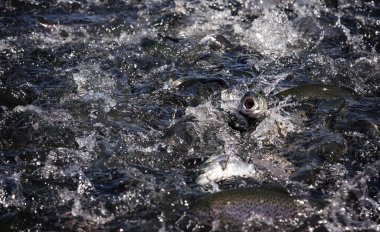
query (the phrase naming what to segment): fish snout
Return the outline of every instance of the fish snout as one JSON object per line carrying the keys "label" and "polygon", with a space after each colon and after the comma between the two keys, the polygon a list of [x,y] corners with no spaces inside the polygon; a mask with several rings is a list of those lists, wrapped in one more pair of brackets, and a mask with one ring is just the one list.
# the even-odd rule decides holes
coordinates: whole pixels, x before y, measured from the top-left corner
{"label": "fish snout", "polygon": [[258,120],[262,120],[265,116],[267,109],[268,109],[267,102],[266,98],[262,95],[251,92],[249,92],[245,94],[241,100],[239,108],[239,112],[249,118],[250,118]]}

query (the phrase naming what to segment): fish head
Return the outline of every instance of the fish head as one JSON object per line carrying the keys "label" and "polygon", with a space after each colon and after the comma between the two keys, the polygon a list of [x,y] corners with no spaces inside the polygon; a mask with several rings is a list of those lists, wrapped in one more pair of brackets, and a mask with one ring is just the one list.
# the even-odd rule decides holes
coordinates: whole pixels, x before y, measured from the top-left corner
{"label": "fish head", "polygon": [[240,102],[239,108],[239,112],[249,118],[258,120],[262,120],[265,116],[268,109],[268,103],[266,98],[263,94],[250,91],[245,94],[242,98]]}

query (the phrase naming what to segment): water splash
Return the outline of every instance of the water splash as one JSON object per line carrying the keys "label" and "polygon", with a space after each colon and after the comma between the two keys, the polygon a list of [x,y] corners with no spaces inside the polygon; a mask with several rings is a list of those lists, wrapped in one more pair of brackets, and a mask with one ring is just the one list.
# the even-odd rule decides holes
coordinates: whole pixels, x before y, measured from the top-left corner
{"label": "water splash", "polygon": [[275,59],[281,57],[290,55],[295,53],[301,49],[301,40],[300,36],[297,31],[293,28],[292,24],[288,19],[287,15],[280,11],[276,10],[271,10],[267,11],[264,11],[263,16],[260,17],[252,22],[252,26],[248,29],[245,30],[239,26],[235,26],[235,32],[243,36],[243,43],[248,46],[252,46],[262,54]]}

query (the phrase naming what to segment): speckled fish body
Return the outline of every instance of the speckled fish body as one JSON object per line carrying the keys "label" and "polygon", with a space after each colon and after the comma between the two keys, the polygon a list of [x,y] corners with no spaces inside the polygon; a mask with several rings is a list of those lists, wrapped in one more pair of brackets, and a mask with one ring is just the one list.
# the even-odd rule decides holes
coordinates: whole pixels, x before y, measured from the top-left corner
{"label": "speckled fish body", "polygon": [[242,189],[232,189],[219,192],[204,196],[197,200],[191,207],[191,211],[203,218],[216,219],[224,222],[241,223],[251,219],[265,221],[279,221],[284,222],[289,221],[297,221],[300,215],[304,214],[304,202],[291,197],[285,190],[277,188],[244,188]]}
{"label": "speckled fish body", "polygon": [[330,85],[320,84],[308,84],[288,89],[280,92],[275,95],[280,98],[284,98],[290,96],[298,98],[306,98],[325,99],[342,98],[357,99],[358,97],[357,93],[350,89],[349,88]]}

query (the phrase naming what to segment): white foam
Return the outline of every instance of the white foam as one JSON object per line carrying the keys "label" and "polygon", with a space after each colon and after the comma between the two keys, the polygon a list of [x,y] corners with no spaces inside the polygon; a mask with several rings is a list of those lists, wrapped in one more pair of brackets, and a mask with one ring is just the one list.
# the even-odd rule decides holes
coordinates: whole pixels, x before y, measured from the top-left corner
{"label": "white foam", "polygon": [[237,108],[241,99],[243,96],[248,90],[248,89],[243,90],[239,88],[235,88],[231,89],[227,89],[222,91],[221,94],[221,108],[225,110],[226,111],[231,112],[236,111]]}
{"label": "white foam", "polygon": [[80,71],[73,74],[73,79],[77,85],[77,88],[79,95],[84,95],[92,90],[93,91],[98,91],[110,93],[117,83],[110,77],[108,73],[105,72],[99,68],[100,64],[96,63],[91,63],[89,64],[84,64],[79,67]]}
{"label": "white foam", "polygon": [[[117,102],[112,98],[112,94],[114,89],[116,85],[116,81],[110,76],[111,74],[102,70],[99,68],[100,64],[96,63],[92,63],[88,64],[83,64],[78,67],[81,70],[77,73],[73,73],[73,79],[77,86],[77,94],[70,94],[61,99],[61,103],[74,99],[79,100],[77,99],[87,102],[92,102],[92,104],[98,104],[104,112],[108,112],[116,106]],[[95,114],[92,114],[95,118]],[[101,104],[98,103],[101,102]]]}
{"label": "white foam", "polygon": [[286,106],[293,105],[290,103],[284,102],[280,102],[278,106],[268,110],[268,115],[263,121],[259,123],[255,130],[251,135],[257,142],[259,148],[262,148],[264,144],[268,144],[274,145],[280,148],[284,142],[283,138],[287,136],[288,134],[293,132],[297,132],[301,130],[300,125],[301,127],[302,120],[299,118],[292,118],[289,113],[283,110],[283,107]]}
{"label": "white foam", "polygon": [[230,13],[226,11],[211,11],[207,8],[202,10],[198,8],[199,12],[196,12],[199,14],[193,14],[192,23],[187,27],[186,27],[179,32],[179,36],[187,38],[188,37],[193,37],[197,38],[197,37],[201,39],[210,35],[217,33],[222,26],[227,24],[233,22],[233,18],[230,17]]}
{"label": "white foam", "polygon": [[96,145],[96,139],[95,132],[93,132],[86,136],[74,138],[77,143],[79,147],[79,149],[86,149],[88,151],[94,151],[94,149]]}
{"label": "white foam", "polygon": [[326,10],[325,6],[325,2],[321,0],[296,0],[294,3],[293,7],[295,11],[296,12],[300,15],[311,15],[319,17],[321,15],[321,11],[325,11]]}
{"label": "white foam", "polygon": [[[356,176],[349,180],[344,180],[342,177],[347,174],[348,171],[343,166],[339,165],[334,173],[335,175],[339,175],[341,178],[336,184],[339,188],[338,190],[333,192],[333,196],[328,207],[323,212],[325,216],[330,218],[325,225],[329,231],[344,231],[342,230],[351,231],[380,231],[380,225],[369,218],[376,215],[379,215],[380,211],[380,203],[378,198],[370,196],[369,189],[370,181],[379,179],[380,160],[366,166],[363,170],[358,172]],[[352,198],[351,194],[354,194],[356,198],[358,198],[354,205],[348,203]],[[356,207],[360,207],[360,212],[357,211]],[[338,169],[340,166],[341,170]]]}
{"label": "white foam", "polygon": [[219,122],[218,117],[220,117],[220,113],[222,113],[218,110],[214,108],[216,107],[212,105],[211,101],[207,101],[207,102],[201,105],[194,107],[187,107],[185,113],[186,111],[186,115],[196,117],[197,121],[201,123],[208,123],[212,121],[215,122]]}
{"label": "white foam", "polygon": [[[21,177],[21,173],[16,172],[11,175],[4,178],[3,174],[2,177],[1,175],[2,179],[0,182],[0,206],[2,206],[2,208],[15,207],[25,207],[25,201],[24,197],[19,189],[21,188],[20,177]],[[17,189],[12,189],[12,191],[6,191],[4,185],[5,179],[9,179],[7,180],[11,182],[16,186],[12,187]]]}
{"label": "white foam", "polygon": [[262,54],[272,58],[277,58],[293,54],[296,52],[295,47],[299,46],[300,36],[297,31],[293,28],[292,24],[288,19],[285,13],[278,10],[265,10],[263,15],[257,19],[253,21],[252,26],[248,29],[242,28],[239,24],[235,24],[234,27],[235,33],[239,34],[243,37],[242,44],[253,47],[257,50]]}
{"label": "white foam", "polygon": [[111,221],[115,219],[115,216],[108,211],[104,206],[100,205],[98,209],[102,215],[98,215],[87,211],[87,210],[82,207],[80,200],[77,196],[74,199],[74,203],[72,208],[71,213],[73,217],[79,216],[88,221],[93,222],[99,225],[100,224],[104,224]]}
{"label": "white foam", "polygon": [[[15,107],[12,111],[12,113],[27,112],[33,112],[37,114],[43,122],[44,124],[49,125],[54,125],[57,123],[64,124],[62,125],[67,125],[71,122],[72,118],[72,115],[63,110],[59,109],[54,109],[54,111],[48,111],[44,110],[37,106],[33,105],[29,105],[23,106],[20,105]],[[38,129],[39,122],[34,122],[34,126],[38,127],[35,129]]]}
{"label": "white foam", "polygon": [[[82,172],[82,167],[86,167],[93,159],[93,154],[89,152],[85,151],[86,152],[65,148],[57,148],[50,151],[46,158],[44,165],[41,169],[41,173],[42,177],[47,178],[51,176],[57,178],[65,176],[70,176],[75,175]],[[81,163],[81,166],[77,165]]]}
{"label": "white foam", "polygon": [[228,179],[232,177],[255,177],[257,173],[253,164],[250,164],[243,161],[237,156],[233,155],[227,155],[221,154],[223,155],[216,155],[208,159],[200,168],[202,174],[197,178],[196,183],[203,186],[210,185],[215,185],[215,182]]}

